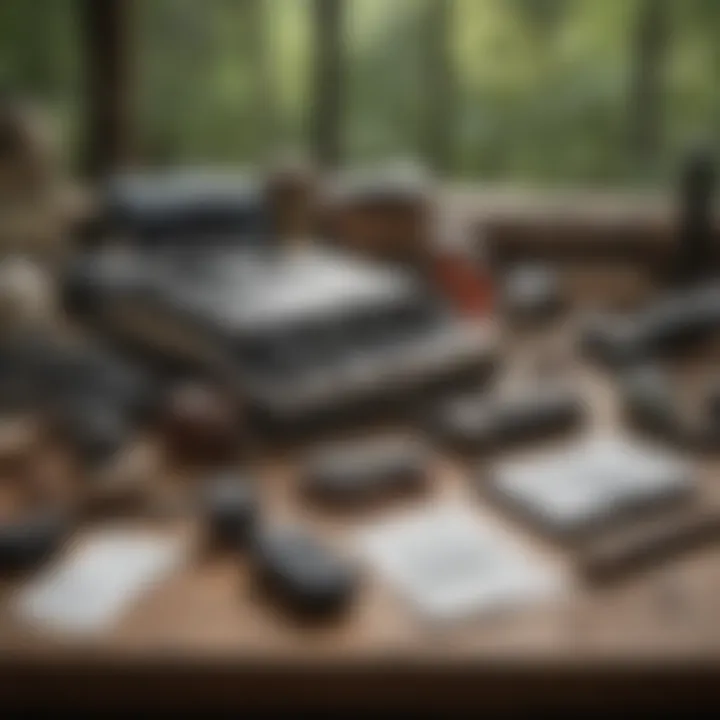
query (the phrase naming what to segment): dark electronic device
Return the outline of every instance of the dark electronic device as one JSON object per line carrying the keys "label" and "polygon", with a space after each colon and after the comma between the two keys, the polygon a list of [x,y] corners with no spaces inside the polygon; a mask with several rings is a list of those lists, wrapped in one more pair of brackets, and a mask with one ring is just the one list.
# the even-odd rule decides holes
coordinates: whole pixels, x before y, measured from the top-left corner
{"label": "dark electronic device", "polygon": [[643,362],[658,357],[669,355],[709,336],[720,329],[720,288],[713,284],[705,284],[687,290],[671,293],[647,308],[629,317],[597,319],[586,331],[582,340],[584,348],[595,359],[612,366],[621,367]]}
{"label": "dark electronic device", "polygon": [[427,479],[428,461],[428,450],[419,443],[403,439],[388,438],[350,442],[317,451],[306,462],[302,479],[302,489],[310,497],[319,501],[333,504],[346,505],[396,492],[411,491],[422,487]]}
{"label": "dark electronic device", "polygon": [[261,586],[290,610],[306,617],[320,617],[337,614],[348,606],[354,595],[357,583],[356,569],[302,530],[288,528],[271,528],[258,533],[254,547],[254,557]]}
{"label": "dark electronic device", "polygon": [[201,502],[212,539],[215,544],[235,550],[244,548],[254,534],[258,512],[258,500],[255,486],[249,479],[240,477],[234,472],[230,472],[210,478],[203,486]]}
{"label": "dark electronic device", "polygon": [[713,451],[717,448],[720,437],[720,427],[712,395],[708,403],[708,412],[701,416],[698,422],[694,423],[683,412],[678,394],[668,373],[658,366],[646,365],[629,369],[620,377],[620,394],[622,407],[626,418],[636,428],[660,439],[694,451]]}
{"label": "dark electronic device", "polygon": [[440,407],[431,421],[432,431],[451,445],[462,450],[484,450],[510,443],[528,440],[569,430],[581,422],[583,415],[583,403],[572,389],[558,386],[539,389],[531,389],[508,398],[465,397],[452,400]]}
{"label": "dark electronic device", "polygon": [[702,510],[691,508],[683,513],[667,517],[646,527],[642,526],[629,532],[607,537],[588,546],[580,556],[580,568],[586,578],[592,582],[603,583],[618,581],[633,573],[652,567],[657,563],[717,541],[720,536],[720,514],[715,510]]}

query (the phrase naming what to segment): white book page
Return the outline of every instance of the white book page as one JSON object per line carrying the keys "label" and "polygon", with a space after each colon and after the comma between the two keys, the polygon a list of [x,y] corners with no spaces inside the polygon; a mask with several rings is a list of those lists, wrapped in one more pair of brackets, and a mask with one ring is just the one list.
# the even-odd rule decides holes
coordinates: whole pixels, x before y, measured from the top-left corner
{"label": "white book page", "polygon": [[457,619],[473,613],[534,601],[554,594],[562,585],[560,575],[542,559],[490,525],[485,523],[470,510],[454,503],[384,521],[361,532],[359,539],[360,552],[421,614],[436,619]]}
{"label": "white book page", "polygon": [[187,554],[187,547],[183,538],[114,530],[96,534],[22,588],[15,598],[15,609],[25,621],[63,632],[88,633],[105,630],[114,625],[133,603],[181,566]]}

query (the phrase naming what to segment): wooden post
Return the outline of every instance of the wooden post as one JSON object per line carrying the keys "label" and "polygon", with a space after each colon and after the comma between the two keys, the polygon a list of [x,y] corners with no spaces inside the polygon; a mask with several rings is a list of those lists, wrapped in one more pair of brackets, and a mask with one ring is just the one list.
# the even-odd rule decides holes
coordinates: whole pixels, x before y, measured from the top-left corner
{"label": "wooden post", "polygon": [[314,158],[321,166],[330,168],[338,165],[342,158],[343,112],[343,67],[345,39],[343,25],[345,0],[313,0],[315,44],[314,71],[314,93],[311,111],[311,142]]}
{"label": "wooden post", "polygon": [[84,50],[83,67],[85,75],[85,131],[86,143],[84,159],[85,171],[92,177],[103,176],[129,161],[131,150],[131,103],[130,64],[131,0],[78,0]]}

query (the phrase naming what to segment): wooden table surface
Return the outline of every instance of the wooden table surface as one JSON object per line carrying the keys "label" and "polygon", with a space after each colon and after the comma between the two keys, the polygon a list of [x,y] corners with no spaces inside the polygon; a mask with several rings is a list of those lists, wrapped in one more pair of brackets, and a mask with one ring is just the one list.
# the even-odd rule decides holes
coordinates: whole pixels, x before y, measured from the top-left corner
{"label": "wooden table surface", "polygon": [[[407,702],[438,707],[584,699],[606,705],[626,706],[630,701],[663,698],[686,701],[718,693],[717,670],[720,664],[720,613],[716,593],[720,588],[720,547],[708,547],[606,588],[585,587],[574,571],[575,552],[541,539],[514,517],[490,507],[474,486],[482,472],[480,459],[453,457],[437,448],[434,457],[430,492],[402,506],[421,506],[459,496],[480,515],[512,533],[561,570],[568,584],[565,593],[539,606],[472,619],[441,630],[414,615],[381,579],[366,571],[358,600],[349,615],[331,624],[311,627],[291,621],[257,598],[251,572],[243,560],[196,552],[187,566],[141,599],[112,631],[81,645],[22,626],[7,608],[15,586],[3,587],[4,610],[0,614],[0,695],[19,700],[40,696],[56,706],[79,701],[98,705],[142,702],[146,707],[166,702],[295,704],[391,706]],[[539,336],[504,334],[509,359],[502,381],[511,384],[537,372],[531,358],[553,343],[559,361],[554,375],[577,381],[587,399],[589,418],[581,433],[620,428],[617,399],[611,377],[579,361],[572,352],[572,335],[567,322]],[[312,525],[319,534],[351,552],[353,532],[380,515],[391,514],[400,507],[384,507],[343,517],[307,506],[296,495],[296,452],[269,452],[255,470],[267,516],[276,521],[292,519]],[[700,504],[720,502],[719,458],[695,458]],[[689,386],[716,367],[718,352],[711,350],[677,370],[680,382]],[[153,524],[159,532],[187,532],[195,538],[194,524]],[[585,277],[574,279],[573,288],[592,287]],[[534,452],[538,445],[513,452]]]}

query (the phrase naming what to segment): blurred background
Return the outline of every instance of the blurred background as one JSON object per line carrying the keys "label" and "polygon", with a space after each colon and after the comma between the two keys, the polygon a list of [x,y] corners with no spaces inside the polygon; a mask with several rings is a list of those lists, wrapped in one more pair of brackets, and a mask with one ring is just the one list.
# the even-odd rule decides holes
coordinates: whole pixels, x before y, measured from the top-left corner
{"label": "blurred background", "polygon": [[[123,153],[142,164],[211,163],[256,163],[281,150],[313,154],[331,163],[363,163],[389,156],[417,157],[445,176],[466,180],[541,185],[653,186],[666,180],[680,151],[695,137],[720,145],[720,2],[712,0],[318,0],[108,0],[100,11],[84,0],[4,0],[0,5],[0,88],[37,97],[51,109],[63,134],[66,161],[71,168],[86,168],[97,145],[103,92],[106,132],[124,133]],[[93,23],[108,30],[97,42],[87,34]],[[115,57],[99,71],[98,55]],[[109,89],[107,72],[117,82]],[[117,117],[108,119],[114,103]]]}

